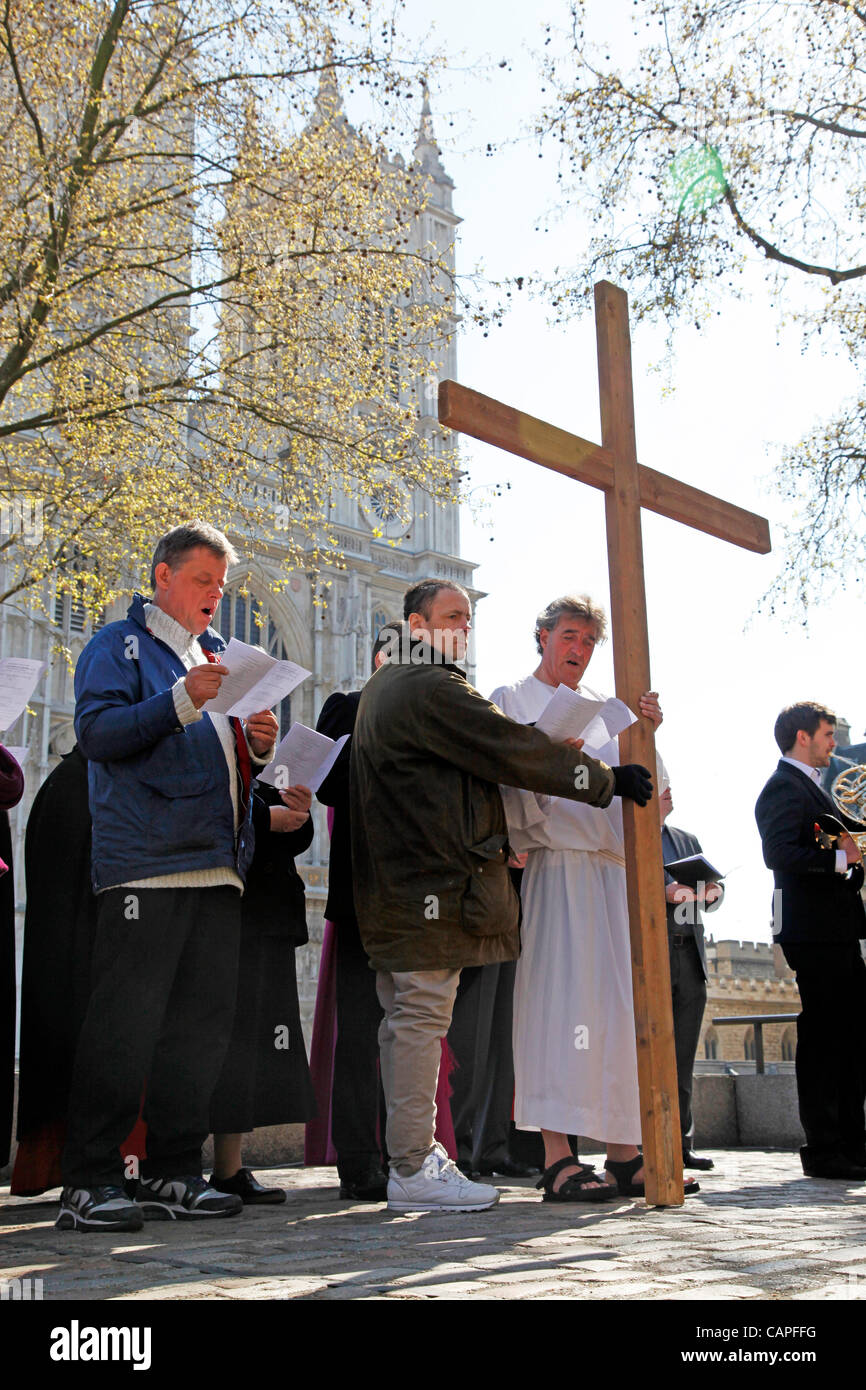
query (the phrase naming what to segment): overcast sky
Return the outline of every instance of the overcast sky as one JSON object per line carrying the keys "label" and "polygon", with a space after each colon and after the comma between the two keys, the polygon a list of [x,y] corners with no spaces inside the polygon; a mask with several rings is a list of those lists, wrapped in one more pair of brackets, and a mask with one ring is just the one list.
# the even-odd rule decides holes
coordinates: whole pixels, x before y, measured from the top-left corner
{"label": "overcast sky", "polygon": [[[666,716],[657,743],[671,775],[676,809],[671,822],[696,832],[712,862],[731,872],[726,903],[711,925],[716,937],[769,941],[770,876],[763,865],[753,814],[754,801],[778,757],[771,731],[778,710],[797,699],[820,699],[850,720],[855,740],[866,726],[861,640],[866,609],[861,591],[818,604],[788,619],[757,614],[757,604],[776,572],[779,555],[757,556],[644,512],[644,543],[653,681]],[[632,332],[638,450],[640,461],[770,517],[775,546],[785,511],[767,481],[778,446],[795,440],[857,385],[847,361],[802,351],[798,334],[779,330],[760,272],[752,275],[746,302],[734,301],[700,331],[684,320],[676,335],[671,391],[663,371],[663,333],[644,326]],[[431,24],[450,61],[431,96],[444,165],[455,181],[454,208],[462,217],[457,265],[465,273],[480,264],[490,277],[549,274],[557,264],[577,261],[589,235],[573,211],[549,231],[535,229],[556,200],[556,160],[525,135],[541,102],[538,59],[546,18],[565,24],[567,6],[482,0],[407,0],[410,22],[420,35]],[[536,663],[532,633],[536,611],[562,591],[587,591],[607,606],[609,591],[601,494],[464,437],[463,459],[481,498],[495,482],[512,485],[477,519],[463,518],[462,553],[477,563],[476,584],[489,595],[477,608],[478,685],[485,691],[528,674]],[[594,325],[589,315],[559,331],[549,326],[545,305],[519,297],[501,329],[462,333],[458,353],[460,381],[590,439],[600,439]],[[586,681],[599,690],[614,692],[610,643],[595,654]],[[593,2],[592,18],[618,26],[628,7]],[[610,41],[614,60],[623,45],[616,31]]]}

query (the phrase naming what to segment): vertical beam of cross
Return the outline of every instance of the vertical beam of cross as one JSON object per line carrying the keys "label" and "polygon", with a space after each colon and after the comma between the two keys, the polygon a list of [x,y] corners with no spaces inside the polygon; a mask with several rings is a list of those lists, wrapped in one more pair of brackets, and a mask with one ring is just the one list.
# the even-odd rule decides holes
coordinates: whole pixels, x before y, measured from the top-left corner
{"label": "vertical beam of cross", "polygon": [[[641,1103],[646,1198],[650,1204],[675,1205],[683,1202],[680,1122],[671,1006],[659,1007],[659,1000],[670,1000],[669,952],[663,877],[660,823],[656,796],[645,810],[622,800],[639,1083]],[[602,444],[614,458],[614,486],[604,492],[616,695],[637,712],[640,697],[651,685],[640,510],[641,504],[635,432],[627,295],[619,288],[605,281],[594,288],[602,434]],[[620,736],[621,761],[641,763],[656,774],[654,731],[645,717]]]}

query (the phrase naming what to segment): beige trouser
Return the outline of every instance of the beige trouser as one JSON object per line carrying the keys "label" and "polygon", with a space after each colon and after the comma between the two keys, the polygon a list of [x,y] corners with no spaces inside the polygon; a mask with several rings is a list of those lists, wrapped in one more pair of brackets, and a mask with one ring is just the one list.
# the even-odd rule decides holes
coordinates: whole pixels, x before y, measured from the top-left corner
{"label": "beige trouser", "polygon": [[377,991],[384,1015],[379,1031],[381,1073],[387,1108],[386,1142],[391,1166],[400,1176],[409,1176],[419,1171],[434,1142],[436,1111],[435,1100],[441,1054],[441,1040],[449,1030],[460,970],[433,970],[413,972],[376,972]]}

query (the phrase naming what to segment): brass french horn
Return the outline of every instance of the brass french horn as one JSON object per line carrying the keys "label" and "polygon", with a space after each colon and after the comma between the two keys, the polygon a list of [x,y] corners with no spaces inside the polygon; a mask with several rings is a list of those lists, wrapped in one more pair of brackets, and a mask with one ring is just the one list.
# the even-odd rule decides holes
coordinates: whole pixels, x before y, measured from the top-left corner
{"label": "brass french horn", "polygon": [[836,752],[833,756],[849,765],[833,782],[830,791],[831,797],[838,808],[846,817],[863,825],[863,830],[849,832],[857,845],[862,857],[866,860],[866,764],[856,764]]}

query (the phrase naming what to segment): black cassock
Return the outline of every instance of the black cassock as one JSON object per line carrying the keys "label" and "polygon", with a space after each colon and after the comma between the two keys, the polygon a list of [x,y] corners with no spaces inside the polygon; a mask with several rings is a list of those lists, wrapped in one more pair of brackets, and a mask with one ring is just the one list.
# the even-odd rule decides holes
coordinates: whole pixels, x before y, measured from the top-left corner
{"label": "black cassock", "polygon": [[305,1121],[315,1115],[315,1102],[300,1020],[294,949],[308,941],[305,913],[304,884],[294,865],[294,857],[308,849],[314,835],[311,817],[295,832],[281,833],[270,831],[270,805],[282,806],[278,793],[266,784],[254,784],[255,853],[242,902],[240,962],[235,1020],[226,1060],[211,1103],[211,1128],[214,1133],[243,1133],[259,1127]]}
{"label": "black cassock", "polygon": [[23,795],[24,785],[23,775],[15,759],[0,745],[0,857],[8,869],[0,878],[0,1168],[8,1162],[10,1145],[13,1107],[16,1009],[15,947],[15,901],[11,835],[7,811],[16,805]]}
{"label": "black cassock", "polygon": [[90,959],[96,923],[96,901],[91,888],[91,826],[88,802],[87,762],[76,747],[53,770],[36,795],[28,819],[25,842],[26,906],[22,976],[19,1102],[17,1128],[19,1142],[35,1137],[43,1127],[65,1122],[75,1049],[89,998]]}

